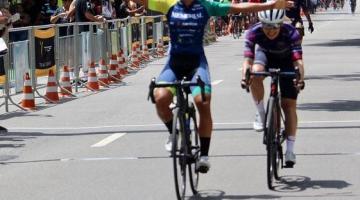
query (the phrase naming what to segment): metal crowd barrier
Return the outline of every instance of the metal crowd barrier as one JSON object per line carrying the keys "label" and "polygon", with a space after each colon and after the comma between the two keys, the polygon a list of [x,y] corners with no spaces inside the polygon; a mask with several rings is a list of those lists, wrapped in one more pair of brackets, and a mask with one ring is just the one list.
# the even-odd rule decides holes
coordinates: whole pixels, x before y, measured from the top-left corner
{"label": "metal crowd barrier", "polygon": [[[4,90],[5,108],[7,113],[9,110],[9,103],[23,109],[20,105],[13,100],[12,96],[23,91],[24,74],[28,72],[30,73],[32,85],[37,96],[49,100],[37,90],[40,88],[44,88],[47,82],[42,80],[47,78],[49,69],[54,69],[59,84],[60,69],[65,65],[70,67],[71,71],[70,76],[74,82],[86,78],[88,66],[92,61],[98,65],[99,59],[103,59],[108,63],[111,56],[122,49],[128,60],[133,52],[131,47],[135,44],[139,44],[142,48],[147,47],[152,54],[155,54],[158,43],[163,42],[167,46],[169,42],[169,29],[168,29],[165,16],[161,15],[155,16],[130,17],[123,19],[110,20],[103,23],[95,23],[93,22],[81,23],[54,24],[42,26],[34,26],[19,28],[10,28],[8,33],[3,37],[7,41],[8,49],[8,53],[3,57],[5,74],[0,84]],[[9,41],[9,35],[16,35],[25,36],[19,41]],[[78,92],[78,84],[75,84],[75,92]]]}

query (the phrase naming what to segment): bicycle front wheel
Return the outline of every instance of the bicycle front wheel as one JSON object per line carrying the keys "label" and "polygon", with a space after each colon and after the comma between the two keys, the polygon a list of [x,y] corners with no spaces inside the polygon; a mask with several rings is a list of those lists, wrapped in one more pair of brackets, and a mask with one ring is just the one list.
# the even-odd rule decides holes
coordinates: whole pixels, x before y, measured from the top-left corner
{"label": "bicycle front wheel", "polygon": [[186,160],[187,148],[184,148],[185,144],[184,135],[184,121],[182,117],[179,112],[179,108],[176,108],[173,113],[173,119],[172,142],[172,152],[174,176],[175,187],[176,195],[178,200],[182,200],[185,199],[186,187]]}
{"label": "bicycle front wheel", "polygon": [[189,113],[189,122],[190,138],[189,144],[190,148],[191,157],[189,161],[189,176],[191,189],[194,195],[198,194],[197,190],[199,182],[199,173],[196,169],[196,160],[199,158],[200,154],[199,136],[195,109],[193,104],[192,103],[189,107],[190,112]]}
{"label": "bicycle front wheel", "polygon": [[270,98],[268,103],[268,107],[266,115],[266,123],[265,130],[266,140],[267,160],[267,183],[269,190],[273,190],[274,175],[276,170],[276,165],[273,164],[276,162],[276,149],[275,144],[276,124],[276,107],[275,100],[274,98]]}

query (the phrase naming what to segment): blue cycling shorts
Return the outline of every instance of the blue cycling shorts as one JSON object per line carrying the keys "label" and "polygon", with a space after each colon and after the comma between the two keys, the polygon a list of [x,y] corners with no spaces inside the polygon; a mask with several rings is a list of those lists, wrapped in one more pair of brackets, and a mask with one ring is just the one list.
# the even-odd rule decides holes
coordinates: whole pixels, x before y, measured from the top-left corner
{"label": "blue cycling shorts", "polygon": [[[185,77],[187,77],[187,80],[191,80],[192,82],[196,82],[196,77],[199,75],[201,79],[205,84],[205,94],[211,94],[211,83],[210,74],[206,57],[204,53],[199,55],[177,54],[169,55],[164,68],[160,74],[157,80],[159,82],[165,82],[169,83],[173,82],[177,80],[181,80]],[[198,96],[201,92],[200,86],[194,86],[190,88],[193,97]],[[175,89],[170,89],[174,96],[175,94]]]}

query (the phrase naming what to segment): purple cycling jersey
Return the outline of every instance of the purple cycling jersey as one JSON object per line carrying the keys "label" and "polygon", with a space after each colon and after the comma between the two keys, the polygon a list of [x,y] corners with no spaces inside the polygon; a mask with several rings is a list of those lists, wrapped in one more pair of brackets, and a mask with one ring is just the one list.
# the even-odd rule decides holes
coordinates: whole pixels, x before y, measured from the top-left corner
{"label": "purple cycling jersey", "polygon": [[302,59],[302,55],[301,38],[299,34],[296,29],[292,25],[286,24],[282,24],[280,34],[276,38],[272,40],[268,39],[262,29],[262,23],[257,23],[248,30],[245,37],[245,44],[244,57],[247,58],[254,59],[255,55],[255,45],[257,44],[261,50],[268,54],[281,58],[288,56],[291,56],[292,62],[297,60]]}

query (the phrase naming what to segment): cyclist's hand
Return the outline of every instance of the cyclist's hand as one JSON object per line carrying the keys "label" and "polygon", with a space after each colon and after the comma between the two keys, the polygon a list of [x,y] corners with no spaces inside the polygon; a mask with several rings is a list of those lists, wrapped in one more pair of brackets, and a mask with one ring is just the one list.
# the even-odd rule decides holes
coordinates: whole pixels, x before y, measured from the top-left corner
{"label": "cyclist's hand", "polygon": [[294,79],[294,85],[297,90],[297,91],[304,90],[305,86],[305,84],[304,80],[298,80]]}
{"label": "cyclist's hand", "polygon": [[242,89],[248,89],[249,85],[247,80],[246,82],[246,79],[242,79],[241,81],[241,85]]}
{"label": "cyclist's hand", "polygon": [[314,30],[313,23],[311,22],[310,21],[308,28],[308,30],[311,34]]}

